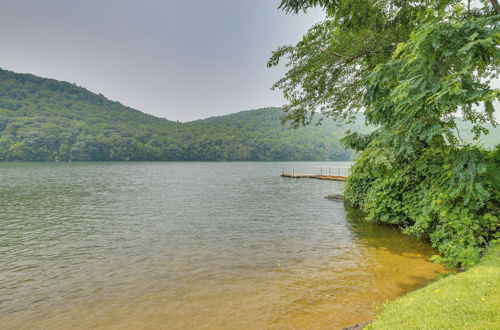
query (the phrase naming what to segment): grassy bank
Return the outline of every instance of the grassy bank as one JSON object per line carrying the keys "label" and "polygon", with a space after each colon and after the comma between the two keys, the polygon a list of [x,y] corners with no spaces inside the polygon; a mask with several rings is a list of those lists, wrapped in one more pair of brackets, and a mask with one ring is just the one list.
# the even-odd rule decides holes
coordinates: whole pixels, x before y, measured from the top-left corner
{"label": "grassy bank", "polygon": [[437,281],[426,287],[408,294],[386,305],[383,310],[366,329],[499,329],[500,325],[500,243],[498,240],[495,245],[491,246],[479,264],[468,271],[447,277]]}

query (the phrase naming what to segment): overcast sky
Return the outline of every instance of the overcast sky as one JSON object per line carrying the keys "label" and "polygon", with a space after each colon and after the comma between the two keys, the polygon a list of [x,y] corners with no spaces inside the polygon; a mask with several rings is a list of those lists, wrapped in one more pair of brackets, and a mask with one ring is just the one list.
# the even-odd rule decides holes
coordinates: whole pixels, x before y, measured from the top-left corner
{"label": "overcast sky", "polygon": [[58,0],[0,0],[0,68],[71,82],[145,112],[173,120],[185,121],[267,106],[279,106],[284,103],[280,91],[270,91],[272,84],[284,73],[283,69],[266,69],[266,61],[277,46],[297,41],[310,25],[322,19],[322,11],[312,11],[305,15],[287,15],[277,9],[279,0]]}

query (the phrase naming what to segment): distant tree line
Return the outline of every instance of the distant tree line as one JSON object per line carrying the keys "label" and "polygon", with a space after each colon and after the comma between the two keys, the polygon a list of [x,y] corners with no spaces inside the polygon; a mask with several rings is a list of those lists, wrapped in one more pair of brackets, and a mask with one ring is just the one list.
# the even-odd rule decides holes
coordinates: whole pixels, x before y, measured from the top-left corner
{"label": "distant tree line", "polygon": [[354,152],[346,149],[339,143],[345,129],[336,126],[333,121],[320,127],[292,130],[281,124],[282,114],[280,108],[269,108],[185,123],[179,123],[151,116],[109,100],[102,95],[95,94],[73,84],[29,75],[0,70],[0,161],[137,161],[141,160],[204,161],[256,160],[260,161],[279,160],[353,160]]}

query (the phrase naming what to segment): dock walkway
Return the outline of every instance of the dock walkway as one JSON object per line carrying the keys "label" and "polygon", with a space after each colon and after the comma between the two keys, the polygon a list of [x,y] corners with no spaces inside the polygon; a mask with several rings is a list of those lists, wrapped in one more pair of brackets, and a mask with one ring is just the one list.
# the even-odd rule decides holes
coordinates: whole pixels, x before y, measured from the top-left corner
{"label": "dock walkway", "polygon": [[[281,177],[292,178],[310,178],[323,180],[344,181],[348,178],[346,176],[340,175],[341,170],[347,170],[347,175],[349,174],[350,167],[336,167],[318,166],[320,169],[320,174],[313,174],[295,173],[295,171],[293,168],[291,173],[285,173],[285,169],[282,170]],[[328,169],[328,175],[322,173],[324,169]],[[332,171],[334,174],[336,169],[338,175],[332,175]]]}

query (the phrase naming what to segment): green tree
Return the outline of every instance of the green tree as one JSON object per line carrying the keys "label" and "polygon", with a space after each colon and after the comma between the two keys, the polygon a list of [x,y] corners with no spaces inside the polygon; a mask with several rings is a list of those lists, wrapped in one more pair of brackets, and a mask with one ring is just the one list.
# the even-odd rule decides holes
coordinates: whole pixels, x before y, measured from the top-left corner
{"label": "green tree", "polygon": [[18,141],[11,145],[8,150],[9,152],[9,158],[13,160],[26,160],[24,159],[32,160],[32,153],[33,153],[32,149],[28,146],[22,141]]}
{"label": "green tree", "polygon": [[273,88],[282,90],[285,97],[289,102],[283,109],[289,114],[285,117],[295,127],[308,124],[317,112],[327,116],[333,116],[338,119],[352,119],[357,112],[364,107],[363,94],[366,88],[365,79],[376,66],[387,61],[395,50],[398,44],[407,40],[412,32],[428,14],[429,7],[439,10],[459,1],[449,0],[420,1],[382,0],[352,0],[344,1],[314,0],[283,0],[280,7],[289,12],[296,12],[315,6],[320,6],[326,9],[327,17],[324,21],[313,26],[295,46],[290,45],[278,48],[273,54],[268,63],[269,67],[275,66],[284,60],[289,69],[285,76],[276,83]]}
{"label": "green tree", "polygon": [[345,194],[350,201],[366,210],[369,218],[403,227],[408,232],[428,237],[442,255],[441,260],[451,265],[472,266],[499,228],[498,178],[499,166],[497,149],[489,152],[462,140],[457,123],[457,113],[472,124],[471,129],[476,138],[488,133],[487,124],[495,126],[493,101],[499,99],[499,91],[491,87],[491,80],[499,76],[500,54],[498,6],[494,0],[479,8],[470,8],[455,1],[282,1],[282,9],[294,12],[321,5],[327,11],[327,19],[311,29],[297,45],[279,48],[272,56],[269,66],[277,65],[284,56],[290,69],[274,87],[282,89],[289,102],[285,109],[293,126],[306,125],[316,112],[344,120],[363,108],[367,123],[377,128],[369,134],[353,133],[344,138],[344,144],[361,152],[347,183]]}

